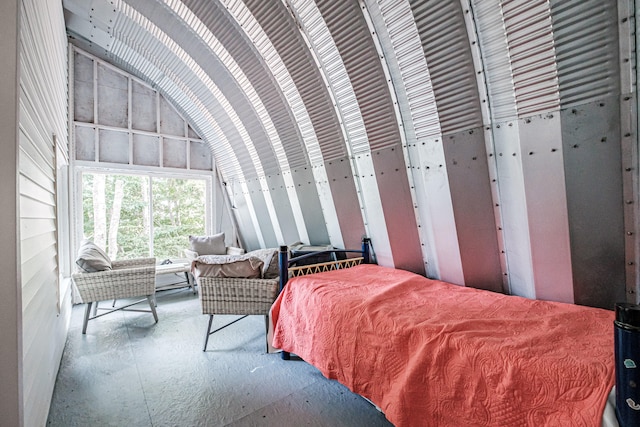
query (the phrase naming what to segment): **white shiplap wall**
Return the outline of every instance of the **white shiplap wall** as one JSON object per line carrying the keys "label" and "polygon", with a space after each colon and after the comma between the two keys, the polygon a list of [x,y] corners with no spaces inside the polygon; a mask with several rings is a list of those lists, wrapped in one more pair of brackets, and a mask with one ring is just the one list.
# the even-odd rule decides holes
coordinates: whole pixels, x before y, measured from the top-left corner
{"label": "white shiplap wall", "polygon": [[18,184],[19,194],[19,249],[21,266],[22,304],[23,378],[24,426],[45,425],[58,368],[65,342],[70,312],[70,304],[67,297],[59,304],[61,290],[65,294],[66,288],[60,289],[58,261],[56,182],[56,160],[54,154],[54,140],[59,146],[61,152],[66,153],[68,136],[67,43],[61,2],[50,1],[22,0],[20,17],[20,66]]}

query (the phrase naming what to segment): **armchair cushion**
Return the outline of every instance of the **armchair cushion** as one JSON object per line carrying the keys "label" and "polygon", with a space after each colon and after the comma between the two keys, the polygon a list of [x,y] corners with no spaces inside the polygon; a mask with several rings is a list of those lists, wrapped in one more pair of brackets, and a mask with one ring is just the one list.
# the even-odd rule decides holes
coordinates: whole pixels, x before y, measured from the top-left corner
{"label": "armchair cushion", "polygon": [[190,250],[197,253],[200,255],[222,255],[226,254],[225,237],[225,233],[220,233],[210,236],[189,236],[190,246]]}
{"label": "armchair cushion", "polygon": [[[192,265],[192,273],[196,278],[200,276],[219,277],[253,278],[270,279],[277,279],[279,276],[277,249],[272,248],[254,250],[244,254],[234,255],[227,253],[227,255],[205,255],[196,257]],[[253,262],[251,269],[247,268],[245,264],[240,263],[252,258],[256,258],[261,261],[261,270],[259,275],[255,277],[255,273],[252,269],[256,266]],[[239,263],[235,266],[221,268],[220,266],[232,263]],[[229,275],[222,276],[218,274],[226,274],[222,270],[229,271]],[[240,275],[245,273],[249,275]]]}
{"label": "armchair cushion", "polygon": [[76,263],[82,272],[94,272],[110,270],[112,269],[112,264],[111,260],[103,250],[90,240],[85,240],[82,244],[79,250]]}
{"label": "armchair cushion", "polygon": [[263,267],[263,261],[259,258],[251,256],[243,257],[224,255],[207,255],[199,257],[193,262],[192,271],[196,280],[200,277],[235,278],[261,278]]}

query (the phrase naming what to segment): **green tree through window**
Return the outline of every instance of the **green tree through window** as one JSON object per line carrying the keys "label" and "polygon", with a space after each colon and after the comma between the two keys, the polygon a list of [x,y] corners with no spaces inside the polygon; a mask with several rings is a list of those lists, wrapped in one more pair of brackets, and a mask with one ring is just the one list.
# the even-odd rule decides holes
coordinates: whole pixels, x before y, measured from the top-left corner
{"label": "green tree through window", "polygon": [[206,199],[205,194],[206,184],[204,179],[191,179],[163,178],[135,175],[124,175],[89,173],[84,173],[82,181],[84,232],[84,236],[91,239],[106,250],[112,259],[128,259],[147,256],[154,256],[159,259],[182,257],[182,249],[188,247],[188,235],[193,234],[205,234]]}

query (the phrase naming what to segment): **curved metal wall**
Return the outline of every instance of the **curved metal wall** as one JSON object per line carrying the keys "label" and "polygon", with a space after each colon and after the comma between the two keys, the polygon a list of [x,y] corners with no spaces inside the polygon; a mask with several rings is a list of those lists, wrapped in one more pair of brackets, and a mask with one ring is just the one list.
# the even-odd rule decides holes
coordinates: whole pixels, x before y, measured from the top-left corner
{"label": "curved metal wall", "polygon": [[371,236],[379,264],[412,270],[459,284],[539,298],[611,308],[617,300],[637,301],[637,128],[634,55],[635,13],[631,3],[593,0],[582,2],[547,1],[511,2],[496,0],[349,0],[147,0],[107,1],[64,0],[68,31],[86,49],[149,82],[176,105],[211,148],[235,212],[246,248],[301,242],[355,247],[364,234]]}

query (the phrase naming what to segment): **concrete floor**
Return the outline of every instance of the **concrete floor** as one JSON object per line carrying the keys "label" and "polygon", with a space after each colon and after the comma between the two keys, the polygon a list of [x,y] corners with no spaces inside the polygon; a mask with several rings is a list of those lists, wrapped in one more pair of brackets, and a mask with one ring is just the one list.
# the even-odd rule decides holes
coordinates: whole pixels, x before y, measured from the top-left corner
{"label": "concrete floor", "polygon": [[[135,312],[117,312],[89,322],[86,336],[81,334],[84,306],[74,306],[69,334],[54,391],[47,425],[52,426],[384,426],[392,426],[376,408],[338,383],[324,378],[317,369],[300,360],[283,361],[278,354],[265,354],[264,317],[250,316],[212,335],[207,353],[201,350],[208,317],[201,315],[199,299],[187,289],[162,291],[157,294],[158,323],[154,324],[152,314]],[[220,326],[237,316],[219,316],[214,319],[214,326]]]}

